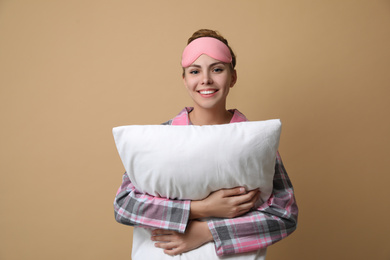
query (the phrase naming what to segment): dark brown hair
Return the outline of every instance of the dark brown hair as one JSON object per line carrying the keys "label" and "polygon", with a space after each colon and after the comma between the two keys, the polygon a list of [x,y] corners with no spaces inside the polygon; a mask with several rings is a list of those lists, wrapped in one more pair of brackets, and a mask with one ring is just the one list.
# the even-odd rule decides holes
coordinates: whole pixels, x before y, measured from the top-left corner
{"label": "dark brown hair", "polygon": [[228,45],[228,41],[218,32],[213,30],[207,29],[200,29],[193,33],[193,34],[188,40],[187,44],[191,43],[194,40],[203,37],[212,37],[217,39],[221,41],[229,48],[232,58],[232,69],[234,69],[236,64],[236,57],[230,46]]}

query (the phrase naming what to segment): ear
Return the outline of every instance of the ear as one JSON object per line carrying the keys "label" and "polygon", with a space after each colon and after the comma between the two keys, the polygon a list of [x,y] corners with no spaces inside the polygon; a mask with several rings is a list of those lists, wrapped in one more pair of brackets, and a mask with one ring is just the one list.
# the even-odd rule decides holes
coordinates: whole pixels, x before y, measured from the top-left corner
{"label": "ear", "polygon": [[231,78],[232,76],[231,81],[230,88],[232,88],[235,84],[237,81],[237,71],[234,69],[232,72]]}

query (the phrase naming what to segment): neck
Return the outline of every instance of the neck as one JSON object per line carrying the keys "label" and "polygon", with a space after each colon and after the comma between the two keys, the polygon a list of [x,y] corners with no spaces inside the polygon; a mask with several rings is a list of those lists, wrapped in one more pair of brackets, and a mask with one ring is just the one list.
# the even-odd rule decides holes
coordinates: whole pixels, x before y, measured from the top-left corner
{"label": "neck", "polygon": [[230,123],[231,120],[233,115],[232,113],[226,110],[226,108],[220,109],[207,109],[196,107],[195,106],[193,110],[189,115],[190,121],[191,121],[193,125],[209,125],[222,124],[226,124]]}

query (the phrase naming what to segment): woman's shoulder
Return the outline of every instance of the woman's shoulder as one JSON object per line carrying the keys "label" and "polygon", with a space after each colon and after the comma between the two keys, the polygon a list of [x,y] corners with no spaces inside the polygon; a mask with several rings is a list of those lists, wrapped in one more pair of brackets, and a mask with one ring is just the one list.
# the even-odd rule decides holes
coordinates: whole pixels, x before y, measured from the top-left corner
{"label": "woman's shoulder", "polygon": [[232,119],[231,119],[230,123],[235,123],[249,121],[243,113],[242,113],[237,109],[229,109],[229,110],[233,115]]}
{"label": "woman's shoulder", "polygon": [[173,119],[169,120],[161,124],[162,125],[172,125],[172,120]]}

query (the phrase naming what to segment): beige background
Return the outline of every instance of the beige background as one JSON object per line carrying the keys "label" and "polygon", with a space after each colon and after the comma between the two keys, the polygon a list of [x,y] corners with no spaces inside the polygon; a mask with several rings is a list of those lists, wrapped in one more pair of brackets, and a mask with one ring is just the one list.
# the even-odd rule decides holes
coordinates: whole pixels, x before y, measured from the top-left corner
{"label": "beige background", "polygon": [[1,120],[0,238],[0,259],[8,260],[25,259],[130,259],[131,245],[131,228],[114,222],[112,202],[124,171],[115,148],[111,132],[111,127],[127,124],[158,124],[171,118],[191,102],[181,82],[180,56],[188,37],[199,28],[215,28],[228,38],[238,57],[238,83],[230,94],[229,107],[237,107],[252,120],[281,118],[284,125],[280,148],[280,152],[295,188],[300,209],[299,228],[293,235],[270,248],[267,259],[301,260],[324,259],[390,259],[389,146],[390,72],[390,0],[278,1],[187,1],[179,0],[157,1],[114,1],[90,0],[44,1],[0,0],[0,116]]}

